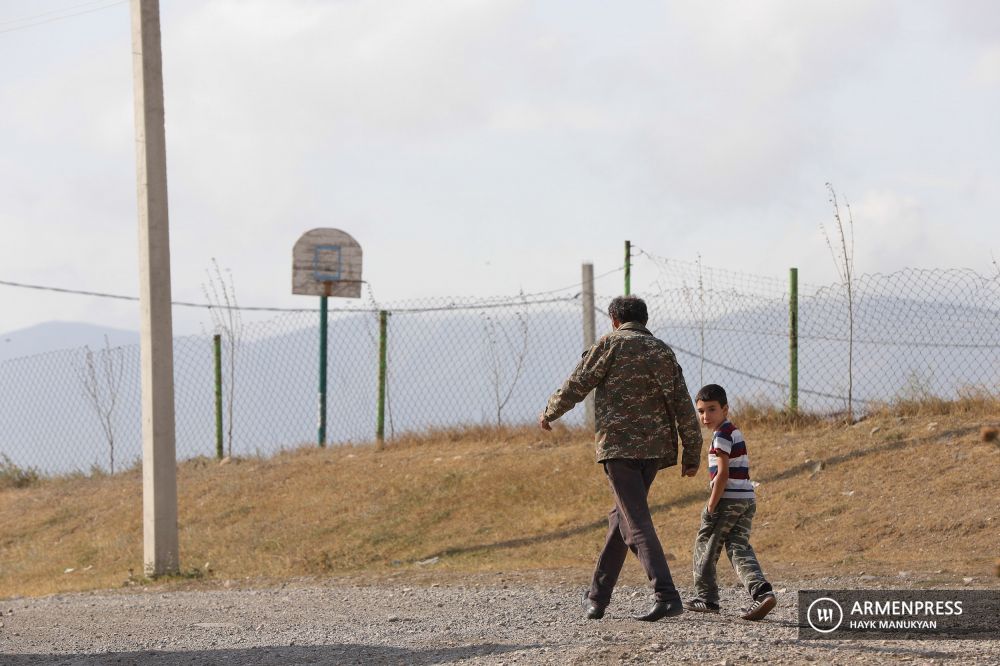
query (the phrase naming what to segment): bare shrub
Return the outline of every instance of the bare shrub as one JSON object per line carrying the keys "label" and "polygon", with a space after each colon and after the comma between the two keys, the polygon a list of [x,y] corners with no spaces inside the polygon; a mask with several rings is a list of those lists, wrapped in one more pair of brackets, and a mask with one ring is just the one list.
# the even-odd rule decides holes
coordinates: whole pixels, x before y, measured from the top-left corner
{"label": "bare shrub", "polygon": [[235,392],[236,362],[238,352],[241,346],[244,329],[231,271],[227,268],[228,282],[225,278],[214,257],[212,261],[214,272],[208,270],[209,283],[201,287],[210,306],[209,310],[213,326],[213,333],[222,335],[224,340],[228,343],[229,353],[226,365],[226,376],[223,383],[228,420],[227,429],[227,456],[232,457],[233,431],[233,419]]}
{"label": "bare shrub", "polygon": [[[104,435],[109,447],[109,474],[115,474],[115,447],[116,431],[113,418],[113,414],[116,407],[124,369],[124,354],[121,348],[111,348],[107,336],[105,336],[105,348],[95,353],[85,346],[85,355],[83,364],[74,368],[88,403],[93,409],[98,417]],[[92,473],[99,473],[100,469],[96,466],[92,466]]]}
{"label": "bare shrub", "polygon": [[496,427],[502,427],[502,411],[511,398],[522,373],[528,350],[528,332],[527,321],[522,313],[518,313],[516,322],[506,322],[495,316],[483,315],[489,357],[491,378],[493,386],[496,408]]}
{"label": "bare shrub", "polygon": [[849,322],[848,355],[847,422],[853,423],[853,352],[854,330],[854,296],[853,289],[854,267],[854,244],[853,221],[850,207],[845,196],[845,206],[848,215],[846,228],[840,213],[838,197],[832,185],[827,183],[834,214],[838,238],[832,241],[824,225],[820,227],[832,256],[842,283],[846,288],[846,298]]}

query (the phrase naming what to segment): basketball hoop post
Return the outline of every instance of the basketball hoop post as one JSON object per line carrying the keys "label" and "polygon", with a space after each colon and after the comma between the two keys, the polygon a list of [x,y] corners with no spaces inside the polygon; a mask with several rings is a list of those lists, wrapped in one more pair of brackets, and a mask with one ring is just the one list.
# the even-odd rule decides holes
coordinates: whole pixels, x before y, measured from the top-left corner
{"label": "basketball hoop post", "polygon": [[322,448],[326,446],[327,390],[327,348],[328,326],[328,296],[320,296],[320,316],[319,365],[319,406],[318,429],[318,446]]}
{"label": "basketball hoop post", "polygon": [[360,299],[362,279],[362,247],[348,234],[338,229],[318,228],[304,233],[295,244],[292,251],[292,294],[320,297],[317,443],[322,449],[327,443],[327,375],[328,343],[328,297]]}

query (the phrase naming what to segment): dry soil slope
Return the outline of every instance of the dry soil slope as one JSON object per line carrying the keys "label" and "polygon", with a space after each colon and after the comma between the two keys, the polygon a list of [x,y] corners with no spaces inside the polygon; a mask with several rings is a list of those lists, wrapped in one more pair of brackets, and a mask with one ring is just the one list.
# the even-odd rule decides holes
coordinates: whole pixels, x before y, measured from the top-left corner
{"label": "dry soil slope", "polygon": [[[369,447],[298,450],[271,458],[237,461],[221,466],[213,461],[190,461],[179,465],[181,560],[185,571],[211,563],[212,577],[227,578],[313,574],[393,568],[439,556],[434,568],[456,571],[558,567],[590,568],[601,543],[612,498],[585,434],[561,429],[551,434],[528,429],[452,431],[404,441],[380,453]],[[979,426],[998,419],[988,415],[867,420],[851,428],[833,424],[786,429],[744,423],[754,480],[760,481],[754,542],[766,569],[803,576],[911,571],[911,576],[934,582],[948,576],[974,576],[986,583],[997,555],[997,483],[1000,448],[979,441]],[[135,471],[108,478],[64,480],[0,492],[0,597],[121,585],[130,568],[138,569],[141,561],[141,476]],[[707,487],[704,465],[696,479],[680,479],[677,467],[662,471],[649,497],[661,538],[684,576]]]}

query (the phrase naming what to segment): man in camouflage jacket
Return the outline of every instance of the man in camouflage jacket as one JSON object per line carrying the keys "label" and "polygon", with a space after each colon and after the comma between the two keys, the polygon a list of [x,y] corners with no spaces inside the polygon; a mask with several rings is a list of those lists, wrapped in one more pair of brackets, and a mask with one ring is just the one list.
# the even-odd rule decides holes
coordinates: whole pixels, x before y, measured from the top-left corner
{"label": "man in camouflage jacket", "polygon": [[650,612],[635,619],[653,621],[684,612],[655,529],[647,502],[648,491],[659,469],[678,464],[678,433],[683,447],[681,476],[695,476],[700,462],[702,443],[701,429],[679,365],[671,348],[651,334],[647,327],[646,303],[633,295],[615,298],[608,309],[615,329],[587,351],[571,376],[551,397],[540,419],[541,428],[550,430],[550,422],[558,419],[595,389],[597,461],[603,465],[616,502],[609,514],[609,533],[597,563],[591,587],[585,601],[590,619],[602,618],[629,549],[637,555],[654,589],[656,602]]}

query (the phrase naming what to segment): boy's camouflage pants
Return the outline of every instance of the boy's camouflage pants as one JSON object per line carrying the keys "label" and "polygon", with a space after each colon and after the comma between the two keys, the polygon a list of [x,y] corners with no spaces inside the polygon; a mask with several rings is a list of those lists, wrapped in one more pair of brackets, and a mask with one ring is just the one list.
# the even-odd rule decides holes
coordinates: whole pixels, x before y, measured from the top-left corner
{"label": "boy's camouflage pants", "polygon": [[756,510],[755,499],[734,499],[724,498],[719,501],[714,512],[709,514],[707,503],[701,515],[702,523],[696,539],[693,559],[695,588],[699,599],[711,603],[719,603],[716,566],[723,547],[741,582],[754,599],[765,592],[771,591],[771,587],[765,578],[752,547],[749,543],[752,519]]}

